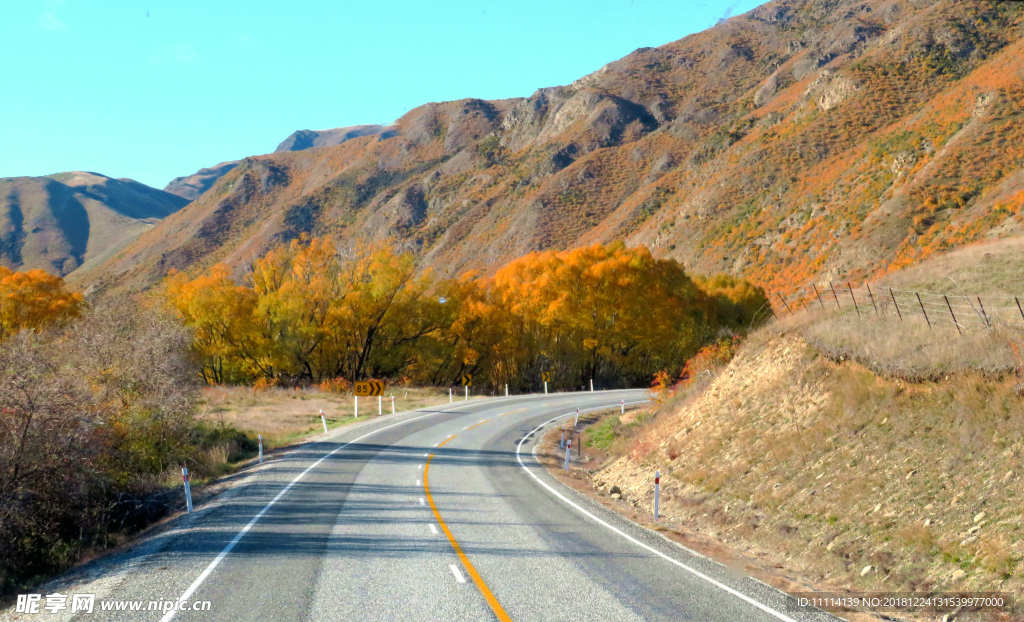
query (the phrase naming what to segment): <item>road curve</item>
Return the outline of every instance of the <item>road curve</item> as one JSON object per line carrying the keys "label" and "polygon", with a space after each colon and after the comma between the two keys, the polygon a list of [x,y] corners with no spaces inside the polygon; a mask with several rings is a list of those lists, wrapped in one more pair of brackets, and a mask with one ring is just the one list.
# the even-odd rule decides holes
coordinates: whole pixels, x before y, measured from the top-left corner
{"label": "road curve", "polygon": [[230,495],[160,536],[154,551],[104,591],[106,599],[211,601],[210,611],[150,612],[100,612],[78,616],[80,620],[273,621],[513,620],[517,622],[642,621],[762,622],[836,620],[822,613],[786,613],[784,595],[752,579],[735,576],[729,570],[628,521],[552,479],[531,454],[541,428],[575,412],[644,400],[644,391],[606,391],[523,396],[470,401],[386,417],[336,430],[256,467]]}

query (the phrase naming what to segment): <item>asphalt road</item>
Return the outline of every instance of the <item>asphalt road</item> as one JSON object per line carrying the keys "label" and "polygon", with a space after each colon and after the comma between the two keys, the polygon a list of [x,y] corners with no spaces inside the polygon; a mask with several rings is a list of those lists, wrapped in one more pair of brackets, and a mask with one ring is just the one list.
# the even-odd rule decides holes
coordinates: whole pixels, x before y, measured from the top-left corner
{"label": "asphalt road", "polygon": [[599,621],[722,621],[835,620],[821,613],[786,613],[783,594],[687,550],[624,519],[553,480],[531,455],[540,425],[573,412],[645,399],[642,390],[524,396],[473,401],[387,417],[337,430],[265,463],[244,479],[234,494],[167,531],[157,549],[107,590],[105,599],[210,601],[210,611],[150,612],[100,612],[77,615],[79,620],[369,621],[432,620]]}

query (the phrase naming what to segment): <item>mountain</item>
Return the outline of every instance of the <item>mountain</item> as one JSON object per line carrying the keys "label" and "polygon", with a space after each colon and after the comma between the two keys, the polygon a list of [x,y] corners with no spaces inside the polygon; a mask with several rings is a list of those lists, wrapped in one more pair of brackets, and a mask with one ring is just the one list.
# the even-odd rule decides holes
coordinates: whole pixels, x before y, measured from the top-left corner
{"label": "mountain", "polygon": [[236,160],[221,163],[209,168],[203,168],[191,175],[176,178],[166,185],[164,191],[192,201],[197,198],[225,174],[235,168],[240,162]]}
{"label": "mountain", "polygon": [[77,271],[83,272],[103,261],[143,232],[152,228],[163,219],[187,204],[187,200],[128,179],[114,179],[94,173],[77,171],[41,177],[0,178],[0,264],[13,269],[27,270],[38,268],[63,276]]}
{"label": "mountain", "polygon": [[395,126],[369,125],[359,125],[355,126],[316,131],[310,130],[300,130],[293,133],[275,148],[275,153],[338,145],[351,139],[365,136],[378,135],[383,139],[394,135]]}
{"label": "mountain", "polygon": [[144,234],[90,275],[100,287],[146,288],[174,269],[196,271],[218,262],[230,263],[241,277],[247,263],[273,245],[305,234],[334,236],[342,246],[366,238],[393,238],[440,273],[490,268],[527,252],[621,239],[650,247],[656,255],[680,259],[695,273],[733,272],[778,292],[818,277],[850,281],[912,263],[930,254],[978,240],[1021,233],[1024,198],[1024,8],[1018,3],[948,0],[778,0],[668,45],[638,50],[569,85],[541,89],[528,97],[494,101],[473,99],[421,105],[398,120],[395,129],[316,149],[246,158],[201,197]]}

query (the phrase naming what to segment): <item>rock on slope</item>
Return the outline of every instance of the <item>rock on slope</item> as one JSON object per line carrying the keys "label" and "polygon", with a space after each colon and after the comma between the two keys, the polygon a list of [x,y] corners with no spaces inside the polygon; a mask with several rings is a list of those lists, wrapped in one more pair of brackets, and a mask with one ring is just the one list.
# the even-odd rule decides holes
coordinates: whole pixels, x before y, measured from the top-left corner
{"label": "rock on slope", "polygon": [[92,266],[103,261],[136,237],[189,202],[185,199],[147,186],[129,179],[114,179],[94,173],[77,171],[42,177],[20,177],[0,179],[0,263],[8,268],[24,270],[39,268],[63,276],[76,271],[86,271]]}
{"label": "rock on slope", "polygon": [[352,138],[336,145],[247,158],[203,196],[103,266],[95,277],[108,286],[145,288],[162,279],[169,268],[197,271],[221,260],[239,269],[270,246],[303,234],[335,236],[342,245],[365,238],[394,238],[440,272],[491,268],[526,252],[622,239],[679,260],[698,273],[731,271],[777,291],[820,277],[849,280],[917,261],[932,252],[1022,230],[1024,195],[1024,6],[1017,3],[947,0],[776,0],[700,33],[657,48],[643,48],[567,86],[540,89],[529,97],[495,101],[472,99],[422,105],[399,119],[395,131]]}

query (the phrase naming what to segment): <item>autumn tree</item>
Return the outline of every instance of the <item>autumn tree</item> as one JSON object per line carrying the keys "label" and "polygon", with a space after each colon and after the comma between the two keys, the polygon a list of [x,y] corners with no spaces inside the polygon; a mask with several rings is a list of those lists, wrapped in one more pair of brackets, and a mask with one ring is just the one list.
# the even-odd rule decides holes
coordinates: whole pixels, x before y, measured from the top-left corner
{"label": "autumn tree", "polygon": [[62,279],[38,269],[22,272],[15,272],[0,266],[0,342],[23,329],[36,330],[65,323],[80,316],[85,307],[81,294],[68,292]]}

